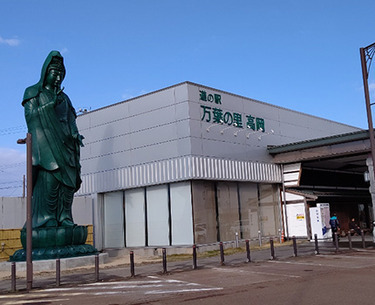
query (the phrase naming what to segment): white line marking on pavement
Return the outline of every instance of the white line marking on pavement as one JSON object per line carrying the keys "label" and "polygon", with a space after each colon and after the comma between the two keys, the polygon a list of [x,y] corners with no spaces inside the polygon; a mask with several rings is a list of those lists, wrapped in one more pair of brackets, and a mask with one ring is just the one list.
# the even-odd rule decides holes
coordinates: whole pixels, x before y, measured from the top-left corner
{"label": "white line marking on pavement", "polygon": [[153,281],[125,281],[107,282],[101,282],[91,283],[80,285],[81,286],[99,286],[108,285],[121,284],[128,283],[140,285],[144,284],[148,283],[146,284],[161,283],[166,281],[160,280],[155,280]]}
{"label": "white line marking on pavement", "polygon": [[[143,281],[130,281],[103,282],[83,284],[73,287],[65,287],[44,289],[39,291],[35,291],[31,294],[28,294],[27,297],[34,297],[33,302],[43,297],[47,298],[51,298],[53,294],[56,294],[56,299],[47,300],[49,302],[55,302],[69,300],[60,297],[71,297],[81,295],[91,296],[118,295],[123,295],[131,293],[143,293],[144,295],[157,294],[191,293],[222,290],[224,288],[206,286],[196,283],[172,279],[162,279],[155,277],[148,277],[150,278]],[[13,298],[5,305],[29,304],[28,300],[23,300],[20,298],[25,298],[25,295],[14,295]],[[14,300],[14,297],[18,297],[18,300]]]}
{"label": "white line marking on pavement", "polygon": [[26,304],[30,303],[33,304],[37,304],[39,302],[44,302],[42,303],[49,302],[55,302],[68,301],[71,299],[44,299],[38,300],[34,299],[32,300],[24,300],[10,301],[3,304],[5,305],[9,305]]}
{"label": "white line marking on pavement", "polygon": [[211,269],[223,272],[238,273],[248,273],[259,274],[275,276],[287,277],[294,278],[301,278],[301,276],[291,275],[287,274],[283,274],[264,272],[247,270],[239,269],[232,270],[228,269],[217,268],[215,267]]}
{"label": "white line marking on pavement", "polygon": [[131,282],[127,283],[125,282],[121,283],[117,282],[116,285],[112,285],[112,286],[105,284],[107,285],[99,286],[95,286],[85,287],[82,285],[77,287],[63,288],[53,288],[44,290],[44,291],[51,292],[58,292],[80,290],[86,291],[93,290],[99,290],[114,289],[112,290],[121,289],[135,289],[152,288],[169,287],[171,283],[175,286],[200,286],[200,285],[196,283],[192,283],[177,281],[176,283],[168,282],[157,284],[148,285],[147,283],[143,283],[139,285],[132,285],[135,283]]}
{"label": "white line marking on pavement", "polygon": [[95,296],[108,295],[120,295],[132,293],[132,291],[108,291],[106,292],[101,292],[93,293],[91,294]]}
{"label": "white line marking on pavement", "polygon": [[353,256],[337,255],[319,255],[319,257],[323,257],[338,258],[342,258],[351,259],[349,260],[354,259],[364,259],[375,260],[375,257],[359,256]]}
{"label": "white line marking on pavement", "polygon": [[[0,295],[0,299],[5,299],[3,298],[7,299],[11,296],[8,295]],[[12,298],[20,298],[24,296],[25,295],[19,294],[21,295],[12,295]]]}
{"label": "white line marking on pavement", "polygon": [[194,292],[211,291],[215,291],[224,289],[222,288],[195,288],[193,289],[189,289],[171,290],[151,291],[145,292],[146,295],[151,294],[170,294],[175,293],[190,292]]}
{"label": "white line marking on pavement", "polygon": [[[282,261],[268,261],[271,263],[283,264],[300,265],[313,266],[324,267],[328,267],[346,269],[357,269],[366,267],[364,265],[358,266],[345,266],[338,264],[337,265],[329,264],[314,263],[300,262]],[[341,261],[340,263],[342,263]]]}

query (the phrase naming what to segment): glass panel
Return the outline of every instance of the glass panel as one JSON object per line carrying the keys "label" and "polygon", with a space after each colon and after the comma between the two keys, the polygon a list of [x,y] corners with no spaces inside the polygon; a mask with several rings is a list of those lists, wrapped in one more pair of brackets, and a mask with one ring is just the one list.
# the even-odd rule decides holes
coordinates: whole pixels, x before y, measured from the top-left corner
{"label": "glass panel", "polygon": [[249,239],[258,238],[258,232],[259,228],[258,223],[258,193],[257,184],[253,183],[240,183],[239,186],[240,196],[241,218],[242,230],[242,234],[241,238],[245,239]]}
{"label": "glass panel", "polygon": [[219,219],[220,241],[233,241],[236,237],[236,232],[240,237],[239,215],[238,196],[237,187],[237,183],[233,182],[218,182],[217,185],[218,211]]}
{"label": "glass panel", "polygon": [[129,190],[125,192],[125,213],[126,235],[126,246],[128,247],[145,246],[145,203],[144,188]]}
{"label": "glass panel", "polygon": [[191,193],[190,182],[185,182],[181,183],[175,183],[170,185],[171,206],[172,228],[172,245],[189,245],[193,244],[193,227],[192,216]]}
{"label": "glass panel", "polygon": [[155,186],[147,188],[147,210],[148,232],[148,246],[164,246],[169,245],[169,221],[168,198],[168,189],[167,185],[162,185],[160,186]]}
{"label": "glass panel", "polygon": [[123,192],[104,193],[104,248],[124,248],[124,229],[123,206]]}
{"label": "glass panel", "polygon": [[214,186],[214,182],[204,181],[193,181],[192,185],[194,220],[195,243],[200,244],[204,244],[218,241],[217,240],[216,219],[215,197]]}

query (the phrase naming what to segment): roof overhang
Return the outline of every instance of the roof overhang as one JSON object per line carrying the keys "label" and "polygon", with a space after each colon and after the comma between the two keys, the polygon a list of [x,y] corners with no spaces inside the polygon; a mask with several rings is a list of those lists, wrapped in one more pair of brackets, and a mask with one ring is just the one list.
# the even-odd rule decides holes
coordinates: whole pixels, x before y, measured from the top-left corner
{"label": "roof overhang", "polygon": [[268,151],[273,157],[273,162],[279,164],[285,164],[306,161],[310,161],[328,159],[353,158],[353,156],[360,156],[359,159],[366,160],[370,151],[370,147],[369,134],[367,130],[356,132],[305,141],[283,145],[273,146],[268,146]]}

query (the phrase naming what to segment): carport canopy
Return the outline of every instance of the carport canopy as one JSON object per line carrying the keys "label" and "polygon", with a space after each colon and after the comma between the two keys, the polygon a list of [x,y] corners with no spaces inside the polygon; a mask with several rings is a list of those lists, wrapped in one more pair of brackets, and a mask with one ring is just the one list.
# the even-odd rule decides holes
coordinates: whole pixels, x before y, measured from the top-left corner
{"label": "carport canopy", "polygon": [[374,175],[368,173],[373,171],[372,167],[370,142],[368,129],[361,131],[292,143],[283,145],[272,146],[268,146],[268,152],[273,158],[273,162],[281,165],[285,168],[291,165],[300,163],[300,177],[297,183],[289,188],[302,193],[313,195],[317,197],[316,203],[321,202],[328,202],[337,208],[341,205],[354,205],[363,204],[368,207],[367,224],[370,228],[370,219],[373,219],[373,212],[371,206],[374,206],[370,190],[370,179],[373,179]]}

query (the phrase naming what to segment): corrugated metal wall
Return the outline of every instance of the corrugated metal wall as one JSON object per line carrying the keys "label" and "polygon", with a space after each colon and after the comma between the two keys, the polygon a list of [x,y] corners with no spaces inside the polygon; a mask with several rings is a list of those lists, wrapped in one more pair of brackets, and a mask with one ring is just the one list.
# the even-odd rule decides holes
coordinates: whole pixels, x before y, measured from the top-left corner
{"label": "corrugated metal wall", "polygon": [[119,190],[134,188],[138,187],[179,181],[199,179],[208,180],[237,181],[259,182],[270,183],[281,183],[281,171],[279,166],[275,164],[244,161],[238,161],[203,157],[187,156],[178,158],[134,166],[126,167],[103,172],[88,174],[82,176],[82,186],[78,193],[80,195],[84,195]]}

